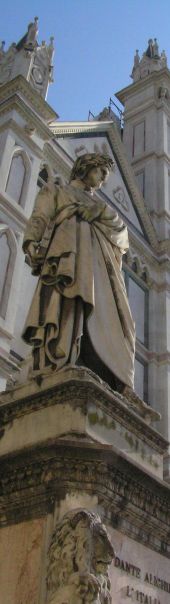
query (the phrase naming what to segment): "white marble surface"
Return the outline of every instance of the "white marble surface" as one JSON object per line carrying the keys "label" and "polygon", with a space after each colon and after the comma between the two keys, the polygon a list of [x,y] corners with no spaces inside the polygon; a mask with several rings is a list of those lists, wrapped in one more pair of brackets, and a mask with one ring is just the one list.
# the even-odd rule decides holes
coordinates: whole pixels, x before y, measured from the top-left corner
{"label": "white marble surface", "polygon": [[[170,600],[170,560],[156,553],[150,549],[136,542],[124,535],[113,529],[109,529],[116,554],[115,562],[112,563],[110,576],[112,585],[112,600],[113,604],[130,604],[134,603],[147,604],[169,604]],[[129,573],[120,568],[119,561],[123,561],[126,568],[126,562],[131,565]],[[159,587],[149,583],[147,578],[154,582],[154,577],[156,577]],[[169,594],[165,589],[169,589]],[[162,585],[163,589],[160,588]]]}

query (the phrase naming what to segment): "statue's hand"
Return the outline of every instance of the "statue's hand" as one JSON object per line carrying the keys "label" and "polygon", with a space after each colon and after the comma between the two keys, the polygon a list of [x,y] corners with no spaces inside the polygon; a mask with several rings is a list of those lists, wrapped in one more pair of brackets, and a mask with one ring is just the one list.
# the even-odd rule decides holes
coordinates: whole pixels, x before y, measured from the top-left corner
{"label": "statue's hand", "polygon": [[77,211],[78,215],[84,220],[91,222],[98,218],[100,215],[103,209],[103,206],[101,206],[96,203],[95,204],[87,206],[86,206],[79,204]]}
{"label": "statue's hand", "polygon": [[26,248],[26,253],[29,257],[30,260],[32,264],[37,263],[38,256],[39,244],[40,243],[36,242],[30,241],[32,242],[29,242]]}

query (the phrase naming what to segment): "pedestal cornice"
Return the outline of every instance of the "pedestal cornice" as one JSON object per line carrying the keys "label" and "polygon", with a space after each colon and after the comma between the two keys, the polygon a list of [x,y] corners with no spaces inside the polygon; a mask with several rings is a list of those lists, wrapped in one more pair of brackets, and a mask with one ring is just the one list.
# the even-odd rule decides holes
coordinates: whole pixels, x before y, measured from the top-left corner
{"label": "pedestal cornice", "polygon": [[2,526],[42,516],[53,511],[56,499],[58,503],[63,500],[68,493],[84,493],[97,497],[98,504],[104,511],[104,516],[114,527],[150,548],[170,558],[170,488],[164,483],[155,479],[124,458],[122,454],[118,453],[103,445],[85,442],[75,442],[65,439],[56,445],[36,448],[16,456],[10,456],[1,460],[0,485],[1,494],[0,501],[0,521]]}
{"label": "pedestal cornice", "polygon": [[35,411],[54,406],[65,404],[71,405],[73,410],[78,406],[81,410],[81,414],[86,414],[88,404],[94,404],[113,419],[117,420],[126,428],[132,430],[135,435],[140,437],[142,441],[150,445],[152,443],[155,450],[162,454],[167,450],[168,443],[159,432],[149,425],[151,422],[159,419],[159,414],[147,404],[143,403],[138,405],[138,401],[130,403],[120,394],[110,389],[109,386],[89,370],[83,367],[74,367],[68,365],[65,369],[51,375],[41,376],[9,391],[0,394],[0,416],[1,426],[5,427],[12,422]]}

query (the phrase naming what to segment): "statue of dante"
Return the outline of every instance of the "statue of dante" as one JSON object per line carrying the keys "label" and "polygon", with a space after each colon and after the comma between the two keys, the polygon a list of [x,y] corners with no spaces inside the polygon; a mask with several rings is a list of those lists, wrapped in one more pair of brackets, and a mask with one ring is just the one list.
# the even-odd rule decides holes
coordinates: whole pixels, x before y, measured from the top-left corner
{"label": "statue of dante", "polygon": [[[23,337],[26,342],[33,346],[34,371],[41,373],[58,370],[68,364],[86,366],[96,373],[114,389],[123,392],[125,385],[133,389],[134,371],[134,325],[129,306],[121,269],[122,254],[128,250],[128,237],[127,228],[115,210],[104,201],[97,198],[95,191],[105,182],[113,163],[109,156],[88,153],[79,157],[74,164],[69,184],[64,187],[47,184],[37,195],[35,207],[26,229],[23,246],[35,274],[40,274],[39,279],[24,329]],[[44,233],[52,223],[51,235],[45,251],[42,244]]]}

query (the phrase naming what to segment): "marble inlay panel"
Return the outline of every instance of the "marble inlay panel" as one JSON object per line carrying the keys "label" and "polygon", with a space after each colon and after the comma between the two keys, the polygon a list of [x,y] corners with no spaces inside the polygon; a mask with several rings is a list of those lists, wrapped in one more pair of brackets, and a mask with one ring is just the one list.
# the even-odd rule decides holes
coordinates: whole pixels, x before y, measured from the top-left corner
{"label": "marble inlay panel", "polygon": [[1,529],[0,534],[0,583],[1,587],[0,604],[38,604],[41,566],[41,556],[43,536],[44,519],[38,519]]}

